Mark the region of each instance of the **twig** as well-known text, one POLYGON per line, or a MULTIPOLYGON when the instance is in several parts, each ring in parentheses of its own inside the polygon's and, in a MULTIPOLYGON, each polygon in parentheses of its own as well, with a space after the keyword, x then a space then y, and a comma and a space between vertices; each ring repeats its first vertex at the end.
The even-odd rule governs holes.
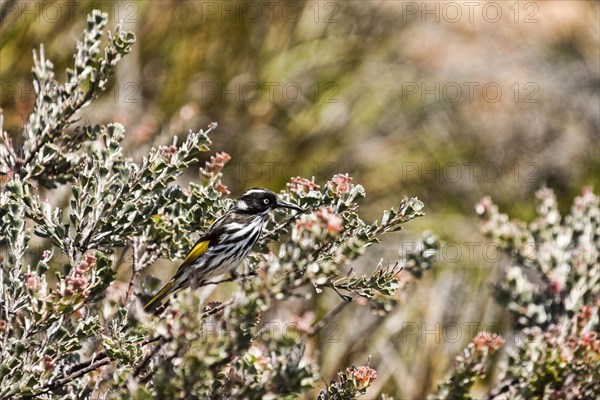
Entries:
POLYGON ((139 245, 134 238, 133 245, 133 252, 132 250, 133 264, 132 273, 129 284, 125 299, 125 304, 129 306, 129 301, 132 294, 135 286, 135 282, 139 276, 140 270, 138 266, 139 257, 138 256, 139 245))
POLYGON ((43 386, 41 392, 35 394, 22 396, 21 399, 37 398, 42 395, 57 389, 62 386, 80 377, 105 365, 109 364, 112 360, 109 358, 104 358, 90 364, 86 367, 53 382, 50 382, 43 386))
POLYGON ((74 373, 75 372, 80 370, 86 368, 95 362, 109 358, 106 352, 107 351, 102 351, 94 356, 89 360, 74 365, 65 372, 65 375, 69 375, 74 373))
POLYGON ((124 261, 126 256, 126 254, 129 249, 130 245, 125 245, 127 246, 123 247, 122 251, 114 265, 117 269, 124 261))
POLYGON ((153 343, 160 340, 163 336, 158 335, 154 337, 153 338, 144 340, 140 343, 142 345, 140 346, 145 346, 149 344, 153 343))
POLYGON ((343 301, 337 305, 334 309, 329 312, 327 316, 326 316, 318 322, 313 325, 313 331, 307 336, 312 337, 316 335, 326 326, 350 303, 346 301, 343 301))
MULTIPOLYGON (((105 360, 111 360, 108 355, 106 351, 102 351, 94 356, 89 360, 82 362, 72 366, 64 375, 70 375, 76 372, 87 368, 93 364, 100 361, 105 360)), ((156 336, 150 339, 143 340, 140 344, 142 347, 155 342, 164 337, 160 336, 156 336)))
POLYGON ((135 377, 139 376, 141 373, 147 366, 151 360, 158 352, 161 348, 163 344, 167 342, 166 338, 162 337, 157 345, 153 348, 151 352, 146 355, 142 361, 135 369, 133 375, 135 377))
MULTIPOLYGON (((265 232, 260 239, 261 240, 267 239, 270 238, 276 234, 280 231, 291 222, 295 220, 300 217, 303 213, 297 213, 289 217, 282 223, 278 225, 270 231, 265 232)), ((307 213, 312 212, 312 208, 307 208, 304 213, 307 213)))
POLYGON ((70 382, 76 379, 109 363, 113 360, 109 358, 105 358, 95 362, 91 364, 87 367, 73 373, 48 385, 47 390, 51 391, 64 385, 65 384, 70 382))
MULTIPOLYGON (((152 377, 156 372, 160 366, 158 365, 154 368, 144 376, 140 378, 139 382, 143 384, 149 382, 152 377)), ((177 349, 174 354, 165 359, 165 361, 170 361, 174 359, 177 356, 180 349, 177 349)))

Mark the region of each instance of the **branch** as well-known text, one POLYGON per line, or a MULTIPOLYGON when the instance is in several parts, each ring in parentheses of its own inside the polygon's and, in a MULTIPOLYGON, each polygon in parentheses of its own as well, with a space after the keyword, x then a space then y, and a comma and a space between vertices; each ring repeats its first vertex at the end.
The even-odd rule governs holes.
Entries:
POLYGON ((85 367, 81 369, 79 369, 65 377, 57 380, 53 382, 49 382, 45 385, 41 387, 42 391, 38 393, 30 395, 21 396, 21 399, 25 399, 36 398, 42 395, 55 390, 68 383, 80 377, 101 367, 110 363, 113 359, 106 357, 98 360, 94 362, 90 363, 85 367))
POLYGON ((346 301, 343 301, 337 305, 334 309, 329 312, 330 313, 318 322, 313 325, 313 332, 307 335, 310 337, 316 336, 320 331, 322 329, 326 326, 350 303, 346 301))
MULTIPOLYGON (((282 223, 278 225, 270 231, 265 232, 260 239, 261 241, 267 239, 272 238, 291 222, 295 221, 296 219, 300 217, 303 213, 297 213, 289 217, 282 223)), ((310 213, 313 211, 312 207, 306 209, 304 213, 310 213)))
POLYGON ((157 346, 155 346, 151 352, 147 354, 145 358, 142 361, 135 369, 133 375, 134 377, 138 377, 141 373, 148 365, 151 360, 158 352, 161 348, 164 343, 168 342, 166 338, 162 337, 159 342, 157 346))

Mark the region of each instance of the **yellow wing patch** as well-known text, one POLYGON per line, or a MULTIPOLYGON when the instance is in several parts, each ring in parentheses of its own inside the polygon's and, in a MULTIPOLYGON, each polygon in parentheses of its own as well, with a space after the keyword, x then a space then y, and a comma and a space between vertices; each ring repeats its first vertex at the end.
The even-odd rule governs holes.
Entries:
POLYGON ((208 250, 209 245, 210 241, 203 241, 196 244, 188 254, 179 268, 180 270, 186 267, 199 257, 208 250))

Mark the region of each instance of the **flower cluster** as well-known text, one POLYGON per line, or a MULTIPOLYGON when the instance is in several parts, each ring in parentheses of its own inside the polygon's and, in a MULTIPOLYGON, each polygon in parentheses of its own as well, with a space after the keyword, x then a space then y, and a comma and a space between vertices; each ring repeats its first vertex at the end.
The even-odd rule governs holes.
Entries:
POLYGON ((340 216, 335 214, 332 210, 327 208, 323 208, 318 211, 317 216, 322 222, 328 234, 334 236, 342 231, 343 227, 343 220, 340 216))
POLYGON ((33 292, 38 292, 42 289, 41 281, 40 277, 35 274, 30 273, 26 273, 24 276, 25 280, 25 287, 33 292))
POLYGON ((504 343, 504 339, 497 335, 489 332, 484 331, 477 334, 473 340, 476 350, 483 353, 497 351, 504 343))
POLYGON ((287 185, 287 189, 291 192, 301 195, 305 195, 312 191, 320 191, 320 186, 315 183, 311 180, 305 178, 299 177, 293 177, 287 185))
POLYGON ((211 156, 209 161, 207 161, 204 168, 201 168, 201 175, 207 180, 209 185, 214 185, 218 192, 224 195, 230 194, 228 188, 222 183, 221 176, 222 171, 226 163, 231 160, 231 156, 225 152, 218 152, 213 156, 211 156))
POLYGON ((95 257, 91 255, 87 255, 84 260, 79 263, 65 279, 65 284, 59 289, 59 293, 64 296, 72 296, 76 294, 81 294, 83 298, 87 298, 90 295, 89 284, 87 277, 88 273, 92 270, 96 261, 95 257))
POLYGON ((339 196, 342 196, 352 190, 353 186, 351 183, 353 178, 348 176, 348 174, 342 175, 343 174, 338 174, 333 176, 329 184, 328 183, 328 188, 334 193, 339 196))
POLYGON ((348 368, 346 372, 349 377, 353 382, 355 386, 360 389, 365 389, 377 378, 377 374, 375 370, 367 366, 353 366, 352 368, 348 368))
POLYGON ((365 393, 367 388, 377 379, 377 372, 367 365, 365 366, 353 366, 345 371, 338 373, 337 379, 331 382, 326 389, 321 390, 318 397, 319 400, 332 400, 353 399, 365 393))
POLYGON ((433 400, 466 398, 470 398, 469 392, 476 381, 485 377, 486 365, 488 363, 490 356, 504 344, 504 340, 498 335, 488 332, 480 332, 475 337, 471 343, 463 350, 462 354, 455 357, 454 364, 455 370, 449 378, 438 384, 438 392, 429 396, 428 399, 433 400))
POLYGON ((332 208, 324 207, 326 208, 321 208, 315 213, 301 217, 295 221, 297 235, 301 235, 305 232, 307 232, 309 236, 315 235, 319 236, 323 234, 333 236, 335 236, 341 232, 343 228, 343 218, 333 212, 332 208))

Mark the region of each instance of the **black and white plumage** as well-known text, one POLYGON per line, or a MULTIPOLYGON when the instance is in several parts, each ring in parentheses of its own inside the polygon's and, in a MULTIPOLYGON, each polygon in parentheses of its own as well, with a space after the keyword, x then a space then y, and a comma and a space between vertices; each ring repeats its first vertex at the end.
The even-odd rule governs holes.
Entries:
POLYGON ((237 201, 235 206, 214 222, 207 231, 195 244, 173 277, 144 308, 147 311, 155 309, 171 294, 181 289, 189 287, 193 289, 204 285, 212 278, 235 270, 252 249, 261 234, 264 223, 269 212, 276 208, 287 208, 303 212, 301 207, 281 200, 275 193, 263 188, 254 188, 245 192, 237 201))

